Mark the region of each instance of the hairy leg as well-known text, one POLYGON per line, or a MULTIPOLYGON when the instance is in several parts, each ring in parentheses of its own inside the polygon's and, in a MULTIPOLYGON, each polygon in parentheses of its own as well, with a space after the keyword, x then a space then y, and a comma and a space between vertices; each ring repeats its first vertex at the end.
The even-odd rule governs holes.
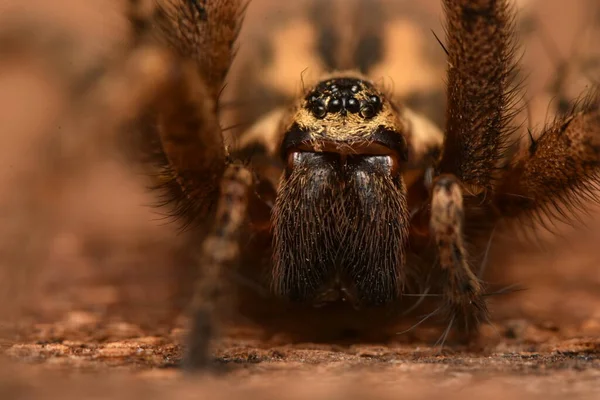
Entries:
POLYGON ((496 198, 496 206, 504 216, 524 218, 541 217, 549 217, 569 222, 577 211, 585 208, 590 201, 599 201, 598 192, 600 188, 600 88, 593 88, 575 104, 571 112, 559 117, 538 135, 531 134, 529 145, 517 154, 509 166, 496 198))
POLYGON ((233 47, 239 30, 243 14, 242 0, 164 0, 148 12, 143 8, 144 2, 137 0, 129 0, 129 16, 132 28, 132 44, 142 46, 148 43, 169 53, 174 62, 166 72, 171 81, 167 91, 155 96, 156 102, 146 110, 144 123, 141 127, 139 138, 145 154, 156 168, 157 185, 164 189, 167 201, 172 203, 174 217, 180 217, 186 225, 210 226, 219 192, 219 181, 225 169, 227 156, 218 117, 218 97, 235 51, 233 47))
POLYGON ((236 51, 234 46, 240 30, 245 10, 248 4, 248 0, 162 0, 154 18, 160 29, 160 38, 184 58, 194 61, 197 66, 199 74, 206 84, 211 98, 216 102, 223 87, 224 81, 236 51))
POLYGON ((450 173, 459 178, 468 192, 475 194, 491 192, 513 130, 509 125, 515 112, 513 101, 517 92, 511 81, 517 66, 514 60, 515 44, 514 11, 507 0, 444 0, 447 37, 446 51, 448 56, 447 79, 447 105, 444 150, 438 169, 440 173, 450 173))
POLYGON ((194 294, 190 307, 190 314, 193 318, 192 329, 189 337, 184 364, 185 369, 193 370, 209 366, 211 362, 210 351, 210 341, 214 335, 215 317, 215 310, 225 289, 222 284, 225 280, 223 271, 237 261, 239 254, 239 236, 246 218, 246 211, 248 204, 248 191, 252 184, 252 173, 241 165, 233 163, 229 165, 223 176, 215 221, 213 228, 203 242, 200 258, 201 272, 195 287, 194 294))
MULTIPOLYGON (((600 150, 598 136, 600 129, 598 90, 593 90, 569 113, 558 118, 535 139, 532 133, 530 145, 515 156, 509 152, 514 129, 511 125, 512 118, 518 110, 514 104, 520 88, 514 82, 517 65, 514 58, 515 47, 514 10, 507 0, 444 0, 447 22, 448 83, 448 103, 444 150, 437 174, 452 174, 459 179, 465 202, 470 212, 465 218, 464 240, 469 244, 475 228, 489 231, 500 216, 546 216, 568 220, 576 207, 584 207, 584 199, 597 199, 598 168, 600 150)), ((476 323, 486 313, 481 290, 472 290, 473 285, 462 287, 451 277, 447 277, 444 296, 448 305, 464 297, 464 287, 468 288, 470 300, 457 309, 457 315, 464 314, 470 330, 476 329, 476 323)))
POLYGON ((243 7, 241 0, 166 0, 148 13, 143 11, 144 1, 130 0, 128 16, 132 27, 130 43, 115 58, 99 60, 98 64, 90 65, 78 61, 73 45, 61 31, 36 30, 36 24, 16 22, 14 27, 0 33, 0 55, 33 57, 70 85, 74 117, 65 121, 64 130, 79 134, 82 141, 94 142, 90 137, 106 136, 112 139, 136 134, 142 142, 143 148, 155 167, 157 183, 175 204, 174 215, 209 228, 200 255, 200 274, 190 311, 195 318, 186 360, 189 367, 202 367, 207 365, 213 309, 221 287, 221 271, 237 257, 237 235, 246 213, 247 189, 251 183, 251 174, 241 166, 228 161, 218 117, 218 97, 234 53, 233 47, 241 22, 243 7))
MULTIPOLYGON (((487 213, 487 206, 491 201, 512 134, 511 120, 515 113, 514 100, 518 92, 512 81, 517 65, 514 59, 515 45, 514 11, 507 0, 444 0, 446 23, 446 44, 444 48, 448 56, 447 79, 447 107, 444 146, 441 159, 436 168, 437 180, 432 189, 431 227, 437 243, 443 275, 442 289, 444 305, 447 309, 451 323, 458 322, 461 330, 473 333, 477 331, 479 323, 487 313, 481 286, 470 268, 465 246, 472 246, 470 233, 474 220, 477 225, 485 218, 495 219, 487 213), (463 216, 463 200, 470 213, 463 216)), ((491 223, 483 228, 489 229, 491 223)))
POLYGON ((166 71, 170 83, 146 112, 140 133, 147 153, 158 169, 158 184, 164 188, 169 199, 173 201, 175 216, 183 218, 185 223, 208 229, 199 256, 199 273, 189 311, 193 320, 184 364, 189 370, 210 366, 210 340, 213 336, 215 307, 221 297, 224 270, 236 260, 239 251, 237 239, 245 218, 248 199, 248 189, 252 183, 252 174, 242 166, 229 162, 218 120, 218 98, 234 54, 233 46, 238 34, 244 8, 241 0, 166 0, 150 15, 151 21, 144 22, 144 14, 138 11, 140 1, 130 0, 133 43, 144 43, 145 39, 157 47, 167 50, 175 62, 166 71), (159 28, 155 31, 150 28, 154 25, 159 28))
POLYGON ((432 191, 430 228, 434 238, 439 257, 439 262, 444 282, 444 287, 442 294, 444 303, 441 309, 451 325, 455 324, 461 332, 468 334, 475 330, 481 320, 487 319, 487 308, 483 298, 482 286, 468 264, 468 256, 465 246, 463 227, 464 221, 463 196, 460 184, 456 177, 449 175, 441 175, 433 182, 432 191))

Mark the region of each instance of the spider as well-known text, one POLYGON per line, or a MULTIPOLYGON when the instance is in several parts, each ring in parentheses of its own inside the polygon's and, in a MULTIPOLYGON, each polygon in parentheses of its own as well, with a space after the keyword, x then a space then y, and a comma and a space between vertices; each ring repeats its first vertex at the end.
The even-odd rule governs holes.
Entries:
POLYGON ((197 235, 199 273, 188 309, 192 320, 184 364, 193 370, 209 367, 219 305, 229 297, 226 275, 241 261, 252 269, 273 296, 322 308, 342 303, 354 309, 399 307, 399 300, 426 287, 437 303, 428 317, 439 316, 448 324, 444 336, 452 329, 468 340, 476 335, 480 324, 489 320, 486 288, 478 270, 481 262, 475 255, 483 254, 499 221, 527 221, 568 218, 572 209, 595 197, 600 159, 600 96, 596 88, 590 88, 572 108, 539 131, 520 139, 515 121, 522 91, 519 83, 513 7, 508 0, 443 0, 446 38, 438 41, 447 57, 447 107, 443 129, 402 104, 359 68, 335 68, 313 81, 302 81, 302 90, 295 99, 270 112, 243 133, 235 150, 226 146, 219 120, 219 98, 236 49, 235 45, 247 3, 241 0, 167 0, 148 7, 140 0, 128 0, 132 37, 127 53, 99 77, 89 96, 89 109, 102 116, 103 129, 125 134, 135 132, 158 187, 167 194, 169 205, 197 235), (250 236, 250 247, 241 245, 250 236), (109 95, 109 87, 120 96, 109 95))

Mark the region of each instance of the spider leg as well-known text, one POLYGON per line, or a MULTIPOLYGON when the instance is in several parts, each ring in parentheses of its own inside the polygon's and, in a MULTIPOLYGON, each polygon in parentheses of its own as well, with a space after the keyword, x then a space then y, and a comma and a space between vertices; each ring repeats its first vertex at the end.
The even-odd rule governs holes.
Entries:
POLYGON ((103 115, 112 115, 111 125, 118 121, 122 132, 138 117, 147 115, 148 110, 153 111, 153 125, 142 125, 141 136, 157 147, 151 150, 158 154, 159 172, 157 178, 176 203, 175 215, 201 228, 212 225, 204 239, 198 260, 199 276, 194 288, 193 298, 188 307, 188 314, 193 318, 184 364, 187 369, 199 369, 210 365, 210 340, 214 335, 214 311, 221 298, 223 270, 237 259, 238 252, 237 238, 246 213, 248 188, 252 183, 252 174, 240 164, 228 162, 217 118, 213 110, 212 99, 197 72, 196 65, 173 56, 159 47, 148 46, 140 48, 130 57, 121 73, 107 80, 100 88, 107 93, 122 94, 117 100, 101 102, 114 110, 103 115))
POLYGON ((197 291, 190 306, 194 321, 186 362, 189 367, 207 366, 214 307, 218 300, 223 266, 237 257, 236 236, 245 214, 247 188, 250 183, 250 173, 237 164, 229 164, 218 118, 218 97, 234 53, 233 47, 239 28, 243 11, 242 0, 208 0, 202 1, 170 0, 146 13, 141 9, 143 1, 129 0, 129 16, 132 38, 117 56, 101 63, 102 69, 98 71, 86 64, 72 62, 76 52, 70 42, 64 40, 61 32, 39 33, 33 24, 18 25, 0 34, 0 54, 33 57, 40 60, 66 82, 75 82, 72 88, 73 105, 62 129, 81 138, 82 142, 98 144, 91 135, 109 137, 109 141, 126 136, 138 136, 157 170, 156 181, 175 203, 175 214, 209 229, 202 247, 199 268, 201 278, 196 286, 197 291))
POLYGON ((513 82, 518 65, 515 60, 515 44, 514 7, 508 0, 444 0, 447 64, 447 105, 444 144, 441 158, 436 167, 437 180, 432 190, 431 228, 440 253, 440 265, 443 273, 442 288, 448 313, 448 321, 452 321, 460 330, 475 333, 480 321, 487 319, 487 310, 480 282, 469 266, 465 246, 480 245, 472 240, 488 233, 497 217, 489 208, 498 180, 502 175, 502 164, 507 157, 511 138, 515 130, 510 123, 518 110, 513 106, 520 87, 513 82), (469 212, 464 216, 463 203, 469 212))
MULTIPOLYGON (((162 2, 153 16, 160 31, 161 38, 180 55, 195 62, 212 98, 216 101, 222 90, 224 81, 236 52, 234 45, 239 33, 245 11, 250 1, 244 0, 167 0, 162 2)), ((129 0, 135 3, 137 0, 129 0)))
POLYGON ((578 211, 585 210, 587 203, 600 201, 597 191, 600 187, 600 88, 593 88, 575 104, 571 112, 560 116, 543 130, 536 139, 531 136, 529 145, 521 150, 511 162, 498 191, 495 203, 503 215, 510 217, 550 217, 568 223, 578 211))
POLYGON ((196 285, 190 307, 193 322, 184 361, 184 367, 189 370, 194 370, 207 367, 211 364, 210 349, 210 342, 214 334, 214 323, 215 305, 219 304, 223 291, 224 273, 230 265, 236 261, 239 254, 239 236, 245 220, 248 203, 248 194, 253 181, 251 172, 240 164, 234 163, 228 165, 221 181, 221 189, 217 209, 215 222, 211 231, 203 242, 200 259, 201 273, 196 285))
POLYGON ((243 0, 170 0, 163 2, 150 15, 151 23, 144 22, 144 12, 138 12, 139 0, 130 0, 133 42, 142 43, 146 40, 155 46, 168 51, 172 62, 168 63, 164 74, 170 79, 163 91, 153 95, 154 101, 146 111, 141 129, 141 140, 147 142, 146 150, 158 167, 158 182, 175 203, 175 215, 200 228, 208 227, 199 256, 199 275, 189 307, 192 323, 184 364, 190 371, 210 366, 210 340, 214 336, 215 310, 222 297, 224 269, 236 260, 239 252, 237 240, 245 219, 248 200, 248 190, 252 183, 252 174, 241 165, 229 161, 218 119, 218 102, 225 78, 235 52, 233 46, 238 35, 244 10, 243 0), (158 27, 157 31, 142 32, 144 28, 158 27))
POLYGON ((436 244, 443 281, 442 295, 444 303, 443 308, 449 321, 455 324, 461 332, 470 334, 476 331, 480 321, 487 319, 487 312, 482 285, 469 266, 463 230, 464 217, 462 189, 458 179, 451 175, 441 175, 434 181, 432 189, 430 228, 436 244))
POLYGON ((499 167, 509 146, 509 140, 514 130, 509 124, 516 111, 513 106, 518 87, 512 84, 512 79, 517 67, 514 57, 515 47, 514 9, 507 0, 444 0, 446 25, 447 77, 447 105, 444 149, 437 172, 455 175, 469 192, 479 194, 493 191, 494 182, 500 172, 499 167))

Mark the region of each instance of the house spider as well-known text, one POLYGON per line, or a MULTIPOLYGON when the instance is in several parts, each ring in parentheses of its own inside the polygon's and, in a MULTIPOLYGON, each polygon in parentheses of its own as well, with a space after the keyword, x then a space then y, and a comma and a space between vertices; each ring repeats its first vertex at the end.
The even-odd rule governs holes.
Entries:
POLYGON ((397 101, 359 69, 334 68, 314 82, 303 81, 303 91, 292 101, 268 113, 239 137, 238 147, 226 147, 219 121, 219 98, 231 63, 246 4, 244 0, 166 0, 150 7, 140 0, 128 0, 133 36, 129 49, 113 68, 102 73, 88 95, 89 109, 103 116, 103 129, 128 134, 135 130, 158 187, 166 192, 176 215, 198 232, 198 276, 188 310, 193 320, 184 362, 191 370, 209 366, 217 305, 228 297, 225 275, 241 260, 253 265, 264 286, 276 297, 323 307, 342 302, 353 308, 395 307, 403 296, 422 295, 424 286, 437 303, 429 315, 443 318, 449 327, 468 339, 477 333, 479 324, 488 320, 485 285, 478 273, 481 257, 499 220, 566 219, 571 210, 595 195, 600 157, 600 97, 593 87, 571 109, 537 132, 518 140, 514 117, 519 112, 520 86, 516 81, 518 66, 515 55, 515 11, 508 0, 443 0, 446 36, 440 43, 447 56, 447 109, 443 130, 397 101), (252 246, 241 246, 241 240, 249 237, 252 246))

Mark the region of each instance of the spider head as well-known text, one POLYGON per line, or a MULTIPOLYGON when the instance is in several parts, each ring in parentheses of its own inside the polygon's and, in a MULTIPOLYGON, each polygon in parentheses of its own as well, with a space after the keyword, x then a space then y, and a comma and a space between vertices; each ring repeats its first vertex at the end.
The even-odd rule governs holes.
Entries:
POLYGON ((400 113, 393 103, 369 81, 357 77, 343 76, 323 80, 310 89, 297 105, 285 134, 280 148, 281 156, 290 164, 296 151, 307 151, 336 153, 342 156, 349 154, 363 155, 384 155, 389 156, 394 165, 394 171, 398 172, 399 163, 408 160, 408 149, 404 133, 406 122, 402 120, 400 113))
POLYGON ((273 215, 274 235, 274 287, 276 292, 292 299, 314 301, 347 300, 355 304, 379 304, 389 302, 397 297, 401 286, 405 244, 408 234, 407 194, 402 174, 402 164, 407 158, 408 150, 404 134, 406 123, 394 105, 371 82, 358 78, 343 76, 323 80, 310 89, 298 102, 288 121, 279 151, 287 167, 280 183, 273 215))

